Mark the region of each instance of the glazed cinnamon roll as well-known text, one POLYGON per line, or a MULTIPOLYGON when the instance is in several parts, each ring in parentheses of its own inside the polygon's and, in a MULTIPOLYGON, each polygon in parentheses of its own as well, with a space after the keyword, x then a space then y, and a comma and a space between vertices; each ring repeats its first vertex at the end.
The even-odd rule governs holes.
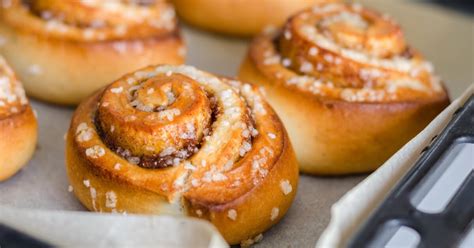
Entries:
POLYGON ((333 175, 373 171, 405 143, 425 127, 449 102, 447 94, 438 77, 434 76, 432 67, 420 54, 407 44, 399 26, 388 17, 357 5, 337 4, 326 4, 313 7, 290 18, 282 30, 272 34, 262 34, 252 42, 246 59, 241 66, 240 79, 263 85, 268 94, 269 100, 287 127, 296 151, 301 170, 307 173, 323 175, 333 175))
POLYGON ((67 172, 75 194, 85 207, 93 211, 106 212, 159 214, 164 213, 188 215, 209 220, 217 227, 229 243, 235 244, 258 235, 280 220, 292 203, 298 183, 298 168, 293 150, 284 127, 278 117, 254 86, 230 79, 218 77, 188 66, 164 66, 149 67, 124 76, 82 102, 74 114, 67 137, 67 172))
POLYGON ((317 3, 328 2, 340 2, 340 0, 261 0, 257 1, 249 0, 203 0, 199 1, 191 0, 173 0, 179 15, 186 21, 195 26, 212 31, 225 34, 241 36, 251 36, 257 34, 265 28, 271 26, 280 26, 285 22, 286 18, 295 12, 306 8, 317 3))
POLYGON ((164 0, 133 1, 129 0, 112 0, 108 1, 96 0, 83 1, 69 0, 2 0, 0 10, 0 51, 18 74, 23 83, 28 94, 38 99, 61 104, 76 104, 96 90, 127 72, 152 64, 160 63, 179 64, 183 63, 185 50, 180 34, 173 7, 164 0))
POLYGON ((0 161, 0 181, 6 180, 20 170, 30 159, 34 152, 37 140, 37 121, 20 82, 19 82, 11 68, 7 65, 3 57, 0 56, 0 161))

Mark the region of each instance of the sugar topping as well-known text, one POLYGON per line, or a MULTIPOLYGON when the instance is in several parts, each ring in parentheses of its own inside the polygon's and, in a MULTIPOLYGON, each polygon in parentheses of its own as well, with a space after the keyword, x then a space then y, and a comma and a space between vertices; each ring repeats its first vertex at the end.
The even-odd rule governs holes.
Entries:
POLYGON ((112 88, 109 90, 113 93, 118 94, 123 92, 123 87, 118 87, 116 88, 112 88))
POLYGON ((228 218, 234 221, 237 219, 237 211, 234 209, 230 209, 227 213, 228 218))
POLYGON ((20 82, 17 80, 13 71, 7 64, 5 60, 0 55, 0 116, 4 113, 12 113, 14 114, 19 112, 21 108, 20 107, 29 103, 26 97, 25 92, 20 82))
POLYGON ((270 139, 275 139, 276 137, 277 136, 273 133, 269 133, 267 134, 270 139))
POLYGON ((303 12, 291 18, 279 34, 267 35, 257 40, 263 46, 252 46, 253 53, 257 55, 265 74, 302 91, 307 92, 326 98, 334 98, 354 102, 378 102, 399 100, 416 99, 440 93, 443 89, 438 78, 432 75, 433 66, 404 43, 400 28, 396 23, 358 5, 338 4, 325 4, 316 6, 310 11, 303 12), (358 42, 359 39, 366 39, 365 43, 358 42), (280 39, 278 43, 273 42, 275 38, 280 39), (377 25, 381 21, 385 25, 377 25), (358 73, 354 75, 356 68, 358 73))
POLYGON ((85 142, 91 140, 93 136, 93 132, 94 132, 92 128, 88 127, 86 123, 80 123, 77 128, 76 131, 76 138, 78 142, 85 142))
POLYGON ((292 191, 292 187, 291 183, 287 180, 281 180, 280 183, 280 187, 284 195, 287 195, 291 193, 292 191))
MULTIPOLYGON (((263 123, 267 116, 274 118, 273 112, 255 86, 235 81, 231 82, 188 66, 165 66, 147 68, 128 75, 115 82, 102 92, 98 104, 94 105, 95 115, 88 115, 77 121, 74 128, 76 145, 85 150, 85 154, 90 160, 102 158, 100 162, 109 172, 125 177, 146 171, 134 166, 134 164, 152 171, 167 167, 177 167, 176 174, 168 181, 161 181, 156 188, 164 194, 181 196, 185 192, 221 185, 233 190, 243 186, 252 187, 262 182, 269 174, 275 161, 281 151, 280 142, 270 141, 282 135, 277 122, 263 123), (143 136, 142 143, 134 141, 134 146, 121 145, 114 137, 124 138, 123 133, 128 128, 134 128, 134 136, 143 136), (200 119, 192 119, 196 112, 193 107, 197 100, 205 102, 209 112, 199 111, 200 119), (207 118, 202 113, 208 114, 209 122, 201 130, 198 124, 207 118), (239 169, 248 174, 249 178, 245 178, 236 173, 239 169), (183 146, 175 145, 174 140, 184 139, 183 146), (151 110, 143 110, 139 105, 149 105, 151 110), (134 116, 134 121, 130 121, 130 116, 134 116), (153 168, 158 162, 162 164, 153 168), (201 92, 202 98, 197 97, 201 92)), ((116 211, 118 194, 110 190, 98 193, 101 204, 104 200, 108 211, 116 211)), ((237 212, 234 208, 225 213, 230 220, 237 220, 237 212)))
POLYGON ((105 155, 105 149, 102 147, 98 145, 96 145, 92 147, 86 149, 85 154, 89 157, 95 159, 99 158, 105 155))
POLYGON ((275 207, 273 209, 272 207, 270 218, 271 221, 274 221, 276 218, 277 220, 277 218, 279 214, 279 208, 275 207))
POLYGON ((108 208, 116 208, 117 204, 117 196, 115 192, 113 191, 107 191, 106 194, 106 199, 105 206, 108 208))
POLYGON ((263 234, 259 234, 253 238, 250 238, 241 242, 240 246, 243 247, 248 247, 252 246, 252 245, 262 241, 263 239, 263 234))

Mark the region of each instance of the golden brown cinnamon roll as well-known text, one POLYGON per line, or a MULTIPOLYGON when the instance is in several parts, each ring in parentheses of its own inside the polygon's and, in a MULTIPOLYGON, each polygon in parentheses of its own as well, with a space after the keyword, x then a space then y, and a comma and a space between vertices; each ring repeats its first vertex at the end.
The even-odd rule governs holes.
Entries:
POLYGON ((199 1, 191 0, 172 0, 176 7, 178 13, 183 19, 191 24, 208 30, 225 34, 243 36, 251 36, 257 34, 265 28, 269 26, 280 26, 285 22, 286 18, 297 11, 304 9, 317 3, 328 2, 340 2, 340 0, 260 0, 256 1, 252 0, 203 0, 199 1))
POLYGON ((402 31, 394 21, 387 17, 357 5, 335 4, 325 4, 306 10, 290 18, 283 29, 273 34, 262 34, 252 42, 247 57, 240 70, 240 79, 263 85, 268 94, 269 101, 276 110, 288 129, 297 154, 301 170, 308 173, 324 175, 332 175, 373 171, 405 143, 426 126, 449 102, 447 94, 438 78, 432 74, 432 66, 416 51, 406 44, 402 31))
POLYGON ((112 0, 108 1, 94 0, 85 1, 65 0, 10 0, 0 2, 0 51, 18 74, 28 93, 34 97, 51 102, 63 104, 76 104, 96 90, 127 72, 155 63, 180 64, 184 62, 184 47, 177 24, 173 7, 164 0, 133 1, 129 0, 112 0))
POLYGON ((17 79, 14 73, 4 60, 0 55, 0 181, 6 180, 22 168, 30 159, 34 152, 37 140, 37 121, 32 109, 26 97, 21 84, 17 79))
POLYGON ((280 220, 292 203, 298 183, 298 168, 295 156, 286 132, 280 120, 255 87, 225 78, 221 78, 188 66, 164 66, 151 66, 124 76, 80 104, 73 117, 67 139, 67 172, 75 194, 88 209, 103 212, 119 212, 157 214, 163 213, 184 214, 209 220, 218 228, 229 243, 235 244, 258 235, 280 220))

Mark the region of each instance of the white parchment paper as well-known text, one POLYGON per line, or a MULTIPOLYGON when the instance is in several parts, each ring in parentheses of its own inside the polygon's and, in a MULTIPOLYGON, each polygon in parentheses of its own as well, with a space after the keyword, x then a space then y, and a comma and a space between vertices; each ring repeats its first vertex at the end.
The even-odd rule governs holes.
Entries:
POLYGON ((169 216, 154 216, 124 215, 112 214, 106 215, 94 213, 38 210, 27 210, 0 206, 0 222, 48 243, 63 247, 190 247, 206 247, 213 248, 228 247, 226 242, 212 225, 205 221, 194 219, 169 216))

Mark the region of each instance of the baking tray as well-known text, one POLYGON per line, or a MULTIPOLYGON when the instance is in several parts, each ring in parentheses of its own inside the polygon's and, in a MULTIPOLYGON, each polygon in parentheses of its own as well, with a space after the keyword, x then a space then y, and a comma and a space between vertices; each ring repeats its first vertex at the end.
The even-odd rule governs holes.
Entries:
MULTIPOLYGON (((69 190, 64 163, 64 138, 74 108, 60 107, 32 100, 33 107, 37 110, 39 123, 39 141, 35 155, 28 165, 19 173, 9 180, 0 184, 0 204, 14 207, 55 210, 86 211, 69 190)), ((361 1, 368 5, 392 15, 401 22, 411 43, 422 51, 436 66, 438 72, 445 80, 452 97, 457 97, 474 79, 472 57, 466 55, 469 50, 472 54, 472 37, 468 35, 472 30, 472 19, 428 5, 395 1, 361 1), (429 29, 425 27, 437 27, 429 29)), ((302 175, 295 201, 283 220, 264 234, 264 239, 256 247, 313 247, 329 221, 331 205, 350 189, 362 180, 367 175, 361 175, 342 177, 314 177, 302 175)), ((188 47, 188 64, 222 75, 236 75, 239 66, 246 53, 249 40, 225 37, 200 31, 185 26, 183 31, 188 47)))
MULTIPOLYGON (((454 163, 454 159, 458 158, 462 148, 474 144, 474 95, 471 95, 468 101, 456 111, 450 122, 440 134, 434 137, 432 143, 424 149, 421 156, 411 169, 400 181, 387 197, 382 204, 378 206, 374 212, 350 241, 348 247, 354 248, 361 247, 384 247, 399 227, 408 227, 419 235, 418 247, 451 247, 455 244, 461 243, 465 235, 472 227, 474 216, 474 171, 470 170, 465 179, 461 181, 461 185, 447 203, 445 207, 435 211, 425 209, 417 207, 422 198, 427 195, 433 185, 440 177, 454 163)), ((474 161, 456 161, 462 163, 474 169, 474 161)))

